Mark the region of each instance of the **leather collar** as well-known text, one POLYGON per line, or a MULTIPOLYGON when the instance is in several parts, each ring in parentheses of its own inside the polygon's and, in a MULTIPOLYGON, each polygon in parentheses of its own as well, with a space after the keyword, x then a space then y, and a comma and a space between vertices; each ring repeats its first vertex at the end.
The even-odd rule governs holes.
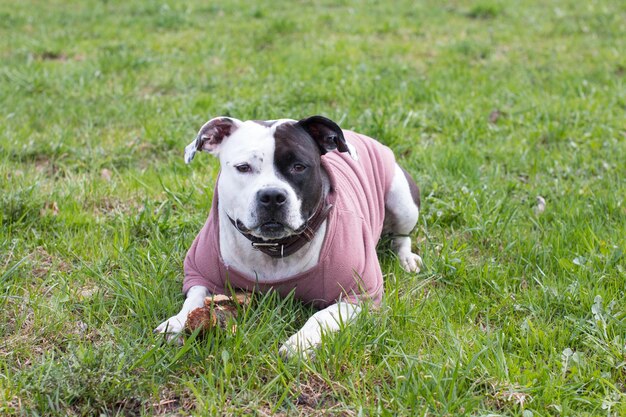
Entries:
POLYGON ((239 232, 250 241, 254 249, 258 250, 274 258, 282 258, 293 254, 314 238, 316 233, 321 225, 328 216, 333 205, 325 202, 319 205, 314 214, 308 219, 303 227, 298 229, 297 233, 289 236, 283 239, 271 240, 264 240, 248 233, 243 230, 238 226, 237 222, 228 216, 230 221, 239 232))

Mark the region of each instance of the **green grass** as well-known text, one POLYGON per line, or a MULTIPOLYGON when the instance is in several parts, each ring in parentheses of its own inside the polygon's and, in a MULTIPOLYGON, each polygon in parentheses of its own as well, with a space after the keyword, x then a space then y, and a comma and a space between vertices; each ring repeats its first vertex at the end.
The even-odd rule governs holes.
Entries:
POLYGON ((626 4, 621 1, 425 1, 205 2, 23 0, 0 3, 0 415, 220 415, 401 415, 626 416, 626 4), (181 307, 182 259, 206 218, 218 165, 205 154, 185 167, 181 152, 204 121, 219 114, 245 119, 298 118, 319 113, 390 145, 423 191, 423 211, 415 237, 426 267, 417 277, 403 272, 386 248, 379 253, 387 281, 383 308, 363 314, 355 325, 328 339, 313 362, 282 362, 277 348, 312 312, 293 300, 267 297, 245 313, 235 335, 215 334, 201 341, 191 336, 182 348, 166 344, 151 330, 181 307), (546 198, 545 212, 535 213, 536 196, 546 198))

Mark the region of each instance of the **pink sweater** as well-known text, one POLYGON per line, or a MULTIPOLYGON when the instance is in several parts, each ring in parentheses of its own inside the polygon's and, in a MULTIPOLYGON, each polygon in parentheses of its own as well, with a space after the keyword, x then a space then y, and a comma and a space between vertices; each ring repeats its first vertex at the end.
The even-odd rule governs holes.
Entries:
POLYGON ((284 296, 295 290, 295 297, 318 308, 327 307, 340 299, 355 303, 362 299, 368 299, 379 305, 383 292, 383 277, 377 257, 376 246, 382 232, 385 210, 385 196, 390 187, 395 170, 395 159, 390 149, 370 138, 350 131, 344 131, 345 139, 357 149, 359 160, 355 161, 347 153, 331 152, 322 156, 322 165, 328 173, 331 187, 327 200, 333 206, 328 216, 326 232, 318 264, 314 267, 297 275, 269 284, 255 282, 254 277, 246 276, 223 262, 219 247, 219 228, 216 186, 212 207, 208 219, 189 250, 184 263, 185 276, 183 286, 184 294, 194 285, 206 286, 212 294, 224 294, 228 288, 263 292, 273 289, 284 296))

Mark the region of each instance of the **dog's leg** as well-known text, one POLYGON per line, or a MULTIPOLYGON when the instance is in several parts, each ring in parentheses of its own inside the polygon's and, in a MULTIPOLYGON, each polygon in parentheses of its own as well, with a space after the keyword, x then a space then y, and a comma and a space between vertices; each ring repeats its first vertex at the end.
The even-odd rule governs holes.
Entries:
POLYGON ((210 294, 207 288, 203 286, 193 286, 188 291, 181 310, 177 315, 173 316, 159 325, 154 331, 156 333, 166 333, 169 341, 173 340, 182 341, 180 338, 180 333, 184 330, 188 315, 193 310, 204 306, 204 298, 210 294))
POLYGON ((396 164, 396 167, 390 190, 387 195, 385 205, 386 211, 384 233, 390 233, 392 236, 392 248, 399 258, 400 264, 407 272, 419 272, 422 261, 421 257, 411 251, 411 240, 409 235, 417 223, 419 212, 420 201, 419 190, 413 179, 406 171, 396 164))
POLYGON ((317 312, 309 318, 302 328, 288 339, 281 347, 279 352, 282 356, 287 358, 299 355, 305 357, 309 357, 313 352, 316 347, 320 345, 323 332, 335 332, 341 329, 342 326, 348 324, 353 321, 361 310, 359 305, 343 302, 339 302, 317 312))

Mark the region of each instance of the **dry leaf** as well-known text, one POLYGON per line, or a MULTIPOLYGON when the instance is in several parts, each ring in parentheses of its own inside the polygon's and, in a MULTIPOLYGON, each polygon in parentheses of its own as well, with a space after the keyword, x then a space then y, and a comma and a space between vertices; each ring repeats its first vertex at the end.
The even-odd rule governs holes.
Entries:
POLYGON ((109 170, 105 168, 101 170, 101 178, 106 181, 111 181, 112 176, 112 172, 109 170))
POLYGON ((536 215, 540 215, 544 212, 546 207, 546 203, 545 199, 541 196, 537 196, 536 201, 536 206, 534 207, 534 211, 536 215))
POLYGON ((500 118, 504 116, 506 114, 497 109, 494 109, 489 115, 489 122, 492 124, 496 124, 500 118))
POLYGON ((57 216, 59 214, 59 210, 58 205, 56 201, 51 201, 53 202, 46 202, 43 207, 40 211, 40 216, 44 216, 49 214, 53 216, 57 216))

